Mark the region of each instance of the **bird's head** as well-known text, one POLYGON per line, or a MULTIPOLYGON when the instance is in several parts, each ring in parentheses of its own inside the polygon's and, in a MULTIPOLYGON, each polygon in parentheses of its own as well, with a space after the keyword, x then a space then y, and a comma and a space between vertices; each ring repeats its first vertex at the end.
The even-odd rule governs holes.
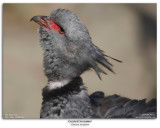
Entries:
POLYGON ((57 44, 59 43, 74 42, 78 40, 80 40, 79 41, 83 39, 84 40, 90 38, 88 31, 84 24, 80 21, 76 14, 71 11, 64 9, 58 9, 52 12, 51 12, 50 16, 36 16, 32 17, 30 21, 32 21, 36 22, 40 26, 38 30, 40 38, 43 48, 47 47, 45 43, 44 45, 43 43, 48 41, 53 42, 57 44))
POLYGON ((82 23, 74 12, 64 9, 58 9, 56 10, 51 12, 50 16, 35 16, 31 18, 31 22, 32 21, 36 22, 40 26, 38 30, 41 44, 44 50, 45 50, 44 59, 44 66, 46 69, 46 73, 48 77, 52 77, 53 79, 53 74, 57 76, 55 77, 62 76, 66 78, 73 78, 78 76, 82 74, 82 73, 90 68, 93 68, 96 72, 100 79, 101 79, 99 73, 101 72, 105 74, 107 74, 105 72, 98 67, 97 63, 101 64, 112 72, 114 73, 114 72, 111 67, 113 65, 104 57, 108 57, 120 62, 120 61, 113 58, 104 54, 103 54, 102 50, 101 50, 92 43, 92 40, 87 29, 83 23, 82 23))
POLYGON ((79 75, 90 67, 89 62, 88 62, 90 58, 86 58, 88 57, 87 55, 89 50, 85 47, 84 43, 87 42, 91 43, 90 38, 88 31, 84 24, 80 21, 76 14, 71 11, 64 9, 58 9, 52 12, 51 12, 50 16, 35 16, 31 18, 31 21, 33 21, 39 24, 38 32, 42 48, 44 49, 44 62, 45 72, 48 78, 54 80, 52 79, 56 79, 73 78, 79 76, 79 75))

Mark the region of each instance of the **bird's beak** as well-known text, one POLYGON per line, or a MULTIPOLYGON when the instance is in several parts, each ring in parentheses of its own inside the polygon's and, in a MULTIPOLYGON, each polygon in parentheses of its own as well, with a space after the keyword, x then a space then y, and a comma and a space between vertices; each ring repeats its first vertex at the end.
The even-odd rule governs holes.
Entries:
POLYGON ((49 17, 47 16, 35 16, 31 18, 30 21, 34 21, 35 22, 41 26, 45 26, 48 27, 48 25, 49 17))

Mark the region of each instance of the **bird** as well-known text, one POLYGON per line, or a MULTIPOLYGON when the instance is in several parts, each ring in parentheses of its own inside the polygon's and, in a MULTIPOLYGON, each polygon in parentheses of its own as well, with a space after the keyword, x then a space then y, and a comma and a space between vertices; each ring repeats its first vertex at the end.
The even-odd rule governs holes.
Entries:
POLYGON ((87 90, 80 75, 89 69, 93 69, 101 81, 101 77, 100 73, 108 74, 97 65, 100 64, 110 71, 115 74, 114 70, 112 69, 113 65, 109 62, 108 58, 114 60, 118 62, 123 62, 119 60, 107 55, 99 48, 93 44, 88 30, 86 27, 74 12, 67 9, 58 9, 51 12, 50 16, 40 16, 42 15, 33 16, 30 21, 33 21, 39 24, 38 31, 41 46, 44 52, 43 56, 43 60, 44 70, 45 74, 48 79, 48 83, 43 89, 42 93, 43 99, 40 115, 40 118, 54 118, 58 119, 73 118, 103 118, 108 117, 108 112, 103 116, 98 113, 100 112, 95 113, 92 109, 92 105, 100 108, 100 103, 95 100, 99 98, 104 99, 104 92, 97 92, 90 96, 88 95, 87 90))

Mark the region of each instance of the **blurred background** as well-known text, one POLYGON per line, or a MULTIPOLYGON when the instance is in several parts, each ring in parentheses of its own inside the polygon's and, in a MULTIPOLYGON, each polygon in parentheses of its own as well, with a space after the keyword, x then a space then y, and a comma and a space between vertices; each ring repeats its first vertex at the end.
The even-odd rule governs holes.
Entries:
POLYGON ((43 87, 47 84, 47 79, 43 72, 43 52, 39 42, 37 31, 38 25, 30 21, 31 18, 36 15, 50 15, 51 11, 60 8, 68 9, 74 11, 79 17, 81 21, 85 24, 89 31, 93 41, 93 43, 103 50, 108 55, 123 61, 123 63, 119 63, 112 60, 109 61, 113 64, 116 75, 105 70, 108 74, 107 76, 102 74, 102 81, 99 79, 94 71, 90 71, 86 72, 82 75, 85 85, 88 89, 88 93, 90 94, 96 91, 104 91, 106 96, 109 95, 116 94, 133 99, 141 99, 145 98, 148 100, 156 97, 156 82, 157 77, 156 68, 157 58, 156 54, 157 38, 157 4, 3 4, 3 118, 6 118, 15 116, 21 118, 39 118, 42 99, 41 93, 43 87))

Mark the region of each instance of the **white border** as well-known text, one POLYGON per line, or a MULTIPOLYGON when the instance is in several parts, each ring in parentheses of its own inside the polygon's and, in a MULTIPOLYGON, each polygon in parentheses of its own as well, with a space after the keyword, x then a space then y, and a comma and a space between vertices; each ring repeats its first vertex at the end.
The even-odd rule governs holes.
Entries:
POLYGON ((159 1, 157 0, 133 0, 135 1, 129 0, 131 1, 127 0, 75 0, 77 1, 69 0, 28 0, 24 1, 20 0, 1 0, 1 3, 156 3, 159 1))
MULTIPOLYGON (((15 128, 13 127, 20 128, 33 128, 31 127, 38 128, 55 128, 64 127, 66 128, 71 127, 67 120, 41 120, 35 119, 33 120, 31 119, 7 120, 2 119, 2 104, 0 106, 0 113, 1 117, 0 122, 0 127, 3 128, 15 128)), ((143 128, 154 128, 159 126, 160 128, 159 109, 158 110, 158 118, 153 120, 145 120, 141 119, 135 120, 131 119, 131 120, 118 119, 114 120, 93 120, 89 127, 102 128, 114 128, 114 127, 118 128, 120 127, 135 128, 139 127, 143 128)), ((26 0, 28 1, 16 0, 13 1, 9 0, 0 0, 1 5, 0 14, 2 14, 2 7, 2 3, 22 3, 20 2, 27 3, 107 3, 105 2, 110 3, 158 3, 157 6, 157 12, 158 16, 157 21, 159 21, 159 5, 158 0, 147 0, 143 1, 137 0, 132 1, 124 0, 99 0, 95 1, 87 0, 89 1, 83 0, 75 0, 77 1, 69 0, 42 0, 26 0)), ((159 56, 160 54, 158 40, 159 42, 159 32, 157 35, 157 56, 159 56)), ((159 78, 159 68, 157 67, 158 74, 157 77, 157 91, 159 92, 159 82, 160 82, 158 78, 159 78)), ((0 24, 1 30, 0 28, 1 31, 2 32, 2 15, 1 16, 0 24)), ((160 61, 158 57, 157 61, 157 65, 160 65, 160 61)), ((0 59, 2 60, 2 52, 0 52, 0 59)), ((1 32, 0 36, 1 41, 2 43, 2 34, 1 32)), ((158 98, 157 102, 158 101, 159 101, 159 96, 160 94, 159 93, 157 94, 158 98)), ((157 25, 157 30, 159 30, 159 25, 157 25)), ((0 47, 1 51, 2 49, 2 45, 1 43, 0 47)), ((0 83, 2 83, 2 75, 0 81, 0 83)), ((2 103, 2 97, 0 99, 0 103, 2 103)), ((0 92, 2 92, 2 86, 0 89, 0 92)), ((2 62, 0 64, 1 68, 2 66, 2 62)), ((159 102, 158 102, 158 106, 157 108, 159 108, 159 104, 159 102)), ((2 73, 2 67, 0 70, 1 70, 2 73)))

